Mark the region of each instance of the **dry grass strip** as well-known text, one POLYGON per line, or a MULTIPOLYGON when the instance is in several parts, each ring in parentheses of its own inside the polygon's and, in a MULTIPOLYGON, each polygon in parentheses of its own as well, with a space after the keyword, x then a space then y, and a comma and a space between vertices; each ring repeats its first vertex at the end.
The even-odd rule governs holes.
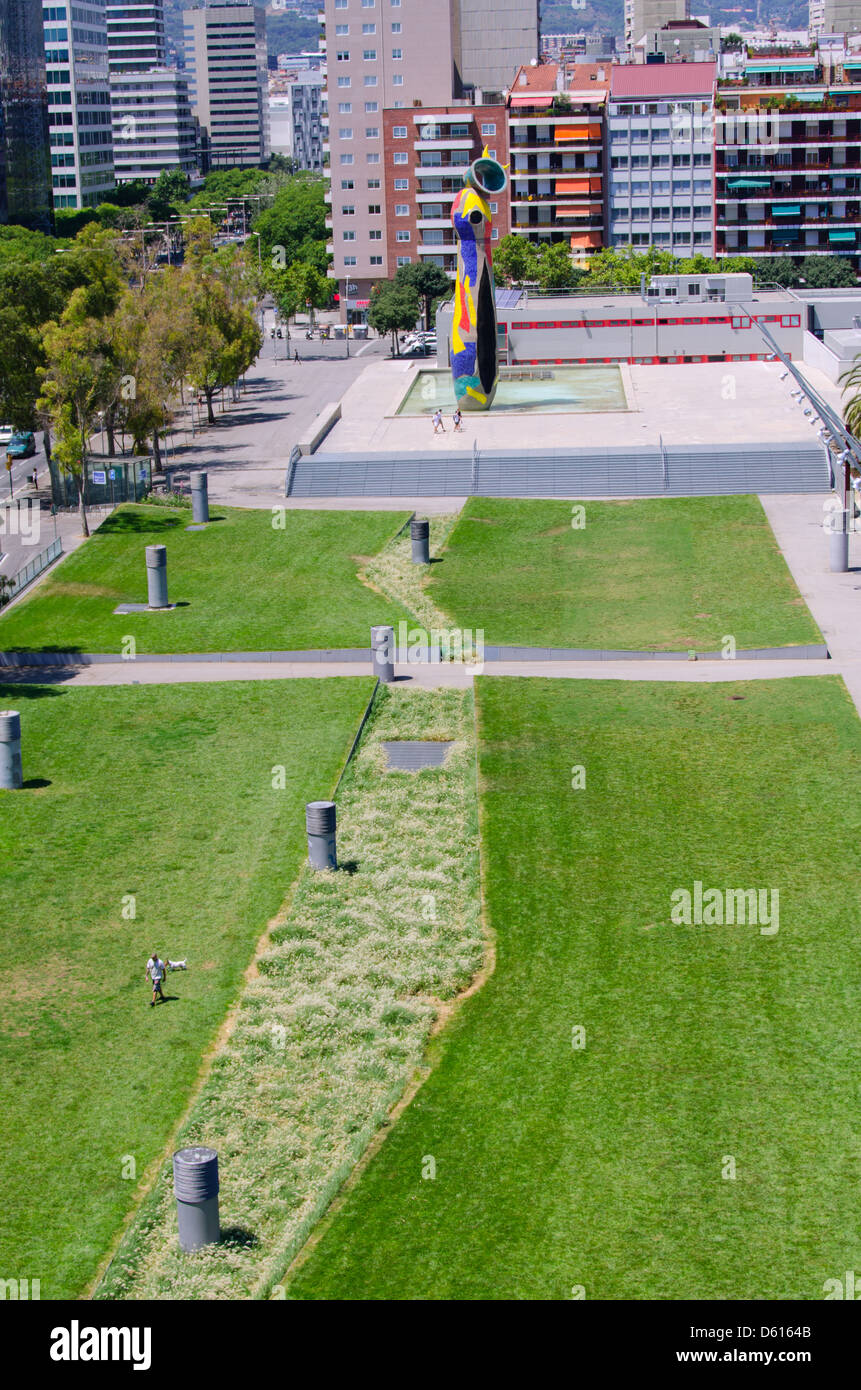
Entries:
POLYGON ((339 873, 303 874, 282 920, 276 923, 240 1004, 236 1023, 199 1096, 179 1143, 207 1143, 219 1150, 223 1244, 188 1257, 178 1247, 170 1165, 166 1163, 95 1296, 99 1298, 160 1299, 240 1299, 266 1296, 420 1070, 427 1040, 435 1021, 481 969, 484 951, 480 911, 474 733, 471 691, 383 689, 338 795, 339 873), (397 738, 455 740, 444 767, 411 773, 386 772, 382 741, 397 738))

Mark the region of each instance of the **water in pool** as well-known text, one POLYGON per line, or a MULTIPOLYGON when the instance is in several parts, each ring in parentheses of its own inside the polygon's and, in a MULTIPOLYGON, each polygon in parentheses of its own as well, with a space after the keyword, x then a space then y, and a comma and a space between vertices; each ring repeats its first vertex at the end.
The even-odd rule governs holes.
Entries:
MULTIPOLYGON (((628 406, 621 374, 618 365, 597 365, 512 369, 514 375, 502 374, 490 414, 510 412, 551 413, 570 413, 626 411, 628 406)), ((431 415, 437 408, 450 415, 455 409, 455 399, 450 371, 420 369, 396 413, 410 416, 431 415)))

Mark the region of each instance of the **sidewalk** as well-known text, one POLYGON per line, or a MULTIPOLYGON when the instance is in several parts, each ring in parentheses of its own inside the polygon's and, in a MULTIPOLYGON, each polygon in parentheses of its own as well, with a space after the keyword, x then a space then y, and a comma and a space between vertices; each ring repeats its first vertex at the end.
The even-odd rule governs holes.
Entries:
POLYGON ((849 572, 832 574, 829 570, 829 536, 823 531, 824 507, 829 494, 817 495, 773 495, 759 497, 783 555, 803 598, 820 628, 833 659, 829 666, 843 674, 857 709, 861 715, 861 533, 855 532, 849 538, 849 572))

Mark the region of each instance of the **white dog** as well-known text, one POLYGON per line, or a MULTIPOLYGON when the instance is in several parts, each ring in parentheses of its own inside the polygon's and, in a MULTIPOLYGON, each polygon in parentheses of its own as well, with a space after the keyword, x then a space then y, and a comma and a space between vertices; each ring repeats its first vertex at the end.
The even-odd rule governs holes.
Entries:
POLYGON ((167 960, 168 967, 171 971, 182 970, 187 970, 187 958, 180 961, 167 960))

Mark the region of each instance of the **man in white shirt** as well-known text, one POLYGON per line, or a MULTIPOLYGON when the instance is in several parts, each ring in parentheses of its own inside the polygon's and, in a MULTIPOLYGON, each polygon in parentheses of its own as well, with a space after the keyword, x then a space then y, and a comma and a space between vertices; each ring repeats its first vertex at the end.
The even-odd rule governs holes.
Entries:
POLYGON ((151 957, 147 962, 145 976, 152 982, 152 991, 151 1008, 155 1005, 157 995, 164 1003, 164 997, 162 991, 162 983, 166 970, 165 963, 159 957, 158 952, 154 950, 151 957))

